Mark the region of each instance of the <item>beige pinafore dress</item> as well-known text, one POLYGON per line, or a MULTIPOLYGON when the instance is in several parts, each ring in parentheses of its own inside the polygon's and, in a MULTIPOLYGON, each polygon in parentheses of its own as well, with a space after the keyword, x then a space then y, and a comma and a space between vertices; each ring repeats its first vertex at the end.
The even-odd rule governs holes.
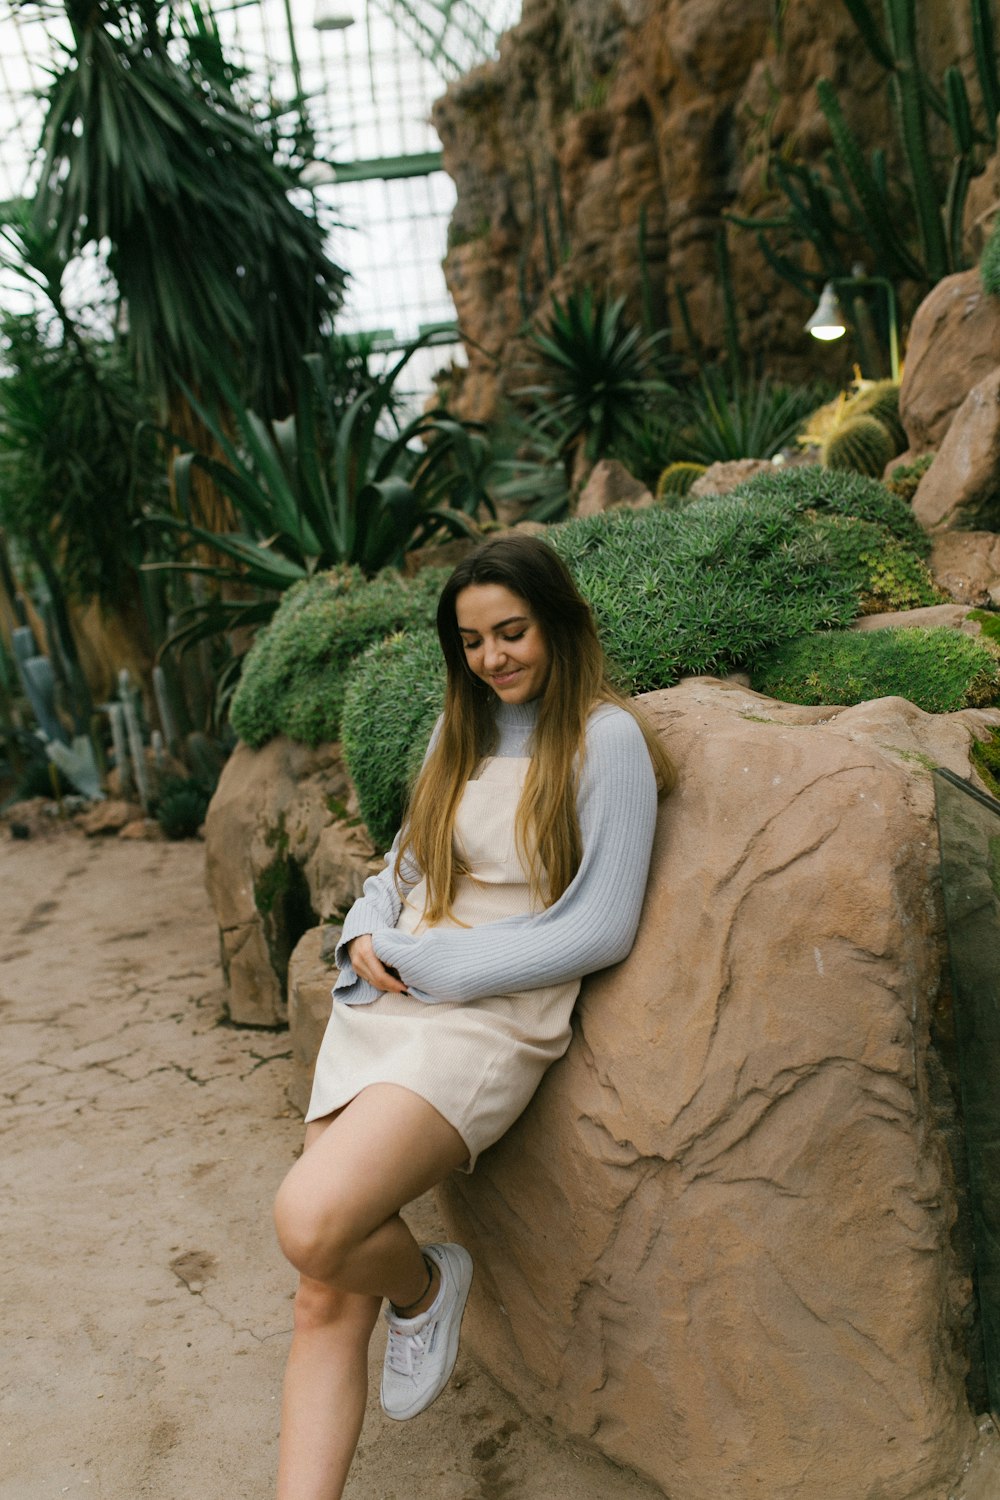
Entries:
MULTIPOLYGON (((317 1119, 345 1105, 366 1086, 383 1081, 405 1086, 424 1098, 455 1127, 469 1148, 469 1171, 480 1153, 500 1137, 526 1107, 547 1068, 567 1050, 571 1036, 570 1019, 581 981, 575 979, 557 985, 518 991, 469 1002, 428 1003, 406 995, 383 993, 371 1004, 349 1005, 335 1001, 318 1057, 307 1120, 317 1119)), ((526 758, 486 758, 466 788, 457 811, 455 837, 471 872, 459 880, 450 926, 473 926, 541 910, 531 893, 529 879, 514 837, 516 810, 530 761, 526 758)), ((396 928, 413 934, 421 932, 425 889, 422 879, 407 895, 396 928)))

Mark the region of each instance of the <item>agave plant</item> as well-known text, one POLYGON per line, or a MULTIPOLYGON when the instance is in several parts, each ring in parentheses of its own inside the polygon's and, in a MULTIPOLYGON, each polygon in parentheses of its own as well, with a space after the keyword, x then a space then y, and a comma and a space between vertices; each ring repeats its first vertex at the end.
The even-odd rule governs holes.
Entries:
POLYGON ((190 400, 221 456, 200 452, 185 444, 175 457, 173 469, 177 511, 149 514, 145 523, 162 535, 172 535, 181 554, 173 560, 145 563, 150 570, 172 569, 217 580, 222 589, 212 600, 189 607, 168 644, 182 648, 237 625, 257 626, 269 620, 283 591, 299 580, 342 563, 356 563, 368 574, 402 563, 405 552, 442 534, 477 535, 473 515, 490 501, 485 488, 490 448, 481 430, 440 411, 422 413, 400 426, 394 418, 396 380, 417 347, 419 340, 340 413, 319 354, 304 357, 295 415, 269 421, 246 409, 234 406, 237 432, 231 437, 224 424, 191 396, 190 400), (210 530, 194 519, 193 484, 197 474, 205 475, 232 506, 239 526, 224 532, 210 530))
POLYGON ((565 451, 580 445, 589 463, 633 433, 640 425, 655 399, 670 388, 663 377, 665 333, 645 334, 625 318, 624 299, 609 300, 586 288, 569 294, 564 302, 554 297, 548 321, 531 334, 530 343, 542 366, 542 379, 515 393, 533 401, 532 423, 543 433, 553 430, 561 435, 565 451))
POLYGON ((684 396, 686 418, 676 436, 673 457, 703 464, 745 458, 771 458, 795 438, 804 422, 830 394, 820 385, 789 386, 772 380, 766 375, 748 375, 727 367, 702 367, 697 381, 684 396))

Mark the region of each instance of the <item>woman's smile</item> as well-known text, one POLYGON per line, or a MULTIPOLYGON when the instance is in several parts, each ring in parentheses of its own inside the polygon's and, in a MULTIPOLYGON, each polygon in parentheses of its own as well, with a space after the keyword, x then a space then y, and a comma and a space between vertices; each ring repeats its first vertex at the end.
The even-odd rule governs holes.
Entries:
POLYGON ((472 584, 463 589, 455 599, 456 619, 469 671, 487 683, 504 702, 523 703, 539 697, 545 689, 550 667, 550 654, 547 641, 528 603, 501 584, 472 584))

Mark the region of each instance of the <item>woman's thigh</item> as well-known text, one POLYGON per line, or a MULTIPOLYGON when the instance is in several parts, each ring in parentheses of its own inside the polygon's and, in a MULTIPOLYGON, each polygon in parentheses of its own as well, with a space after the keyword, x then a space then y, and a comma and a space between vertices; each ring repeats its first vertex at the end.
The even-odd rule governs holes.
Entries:
POLYGON ((337 1114, 309 1123, 303 1155, 287 1175, 278 1197, 278 1221, 308 1217, 314 1234, 325 1227, 330 1236, 360 1241, 468 1159, 468 1149, 459 1134, 432 1105, 410 1090, 394 1084, 377 1084, 363 1090, 337 1114))

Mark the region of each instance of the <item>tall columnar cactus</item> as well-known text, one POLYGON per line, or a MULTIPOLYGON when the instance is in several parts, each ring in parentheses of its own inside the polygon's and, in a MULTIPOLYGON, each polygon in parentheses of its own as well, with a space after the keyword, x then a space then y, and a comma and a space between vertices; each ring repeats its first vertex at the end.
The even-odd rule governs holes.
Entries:
POLYGON ((969 181, 981 164, 982 147, 996 141, 1000 91, 992 0, 968 0, 980 98, 979 127, 973 125, 973 112, 962 71, 948 67, 939 86, 929 78, 919 57, 917 0, 882 0, 882 20, 876 17, 873 0, 842 0, 863 40, 887 76, 906 172, 905 190, 910 204, 916 239, 910 237, 900 217, 898 192, 891 195, 885 153, 877 148, 868 158, 849 124, 833 83, 820 79, 816 91, 834 143, 822 171, 802 162, 788 161, 776 150, 770 164, 775 182, 786 200, 783 212, 772 217, 733 220, 756 231, 760 248, 779 274, 804 292, 814 292, 830 276, 847 275, 859 242, 871 247, 880 276, 931 286, 948 272, 962 268, 962 219, 969 181), (948 123, 952 146, 950 170, 945 173, 931 146, 931 115, 948 123), (821 269, 806 268, 787 247, 790 241, 811 245, 821 269), (786 248, 778 249, 774 235, 780 233, 786 248))

